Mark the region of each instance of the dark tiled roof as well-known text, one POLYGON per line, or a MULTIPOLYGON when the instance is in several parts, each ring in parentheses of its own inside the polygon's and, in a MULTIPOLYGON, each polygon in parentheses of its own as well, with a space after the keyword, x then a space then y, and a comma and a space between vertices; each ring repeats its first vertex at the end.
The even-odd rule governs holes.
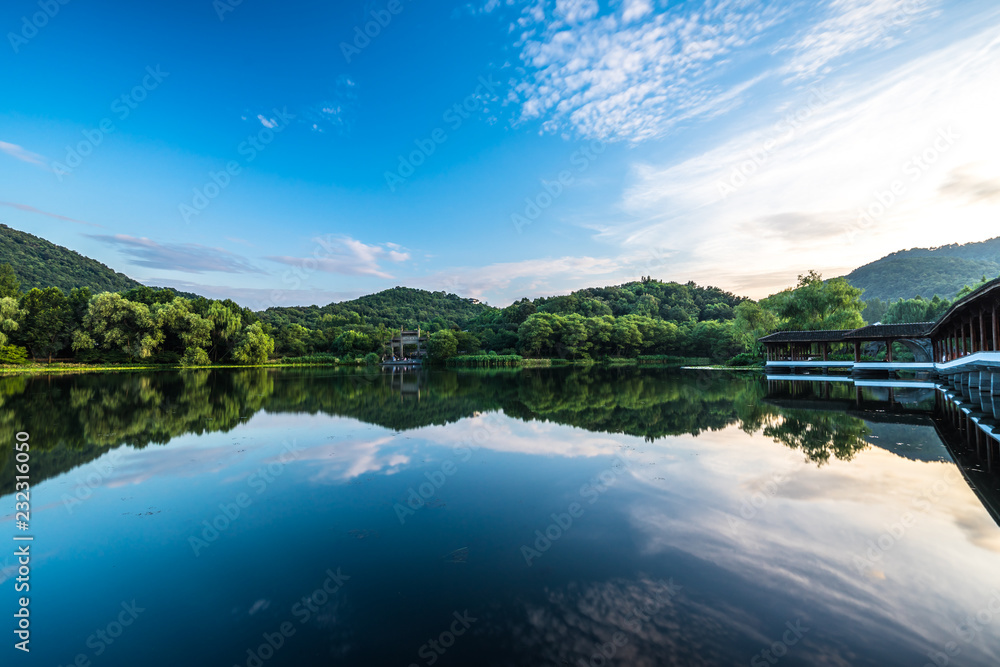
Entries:
POLYGON ((760 342, 780 343, 799 342, 835 342, 841 340, 845 335, 852 332, 849 330, 819 330, 815 331, 783 331, 774 333, 759 339, 760 342))
POLYGON ((934 326, 934 322, 923 322, 906 324, 881 324, 871 325, 853 330, 788 331, 777 332, 758 339, 761 343, 793 343, 855 341, 877 340, 888 338, 916 338, 927 337, 934 326))
POLYGON ((949 309, 938 321, 934 329, 935 332, 946 323, 950 321, 952 317, 971 303, 977 300, 988 293, 1000 291, 1000 278, 990 282, 954 303, 949 309))
POLYGON ((935 322, 922 322, 920 323, 892 324, 879 324, 863 327, 846 333, 843 338, 847 340, 870 340, 884 338, 898 338, 927 337, 934 326, 935 322))

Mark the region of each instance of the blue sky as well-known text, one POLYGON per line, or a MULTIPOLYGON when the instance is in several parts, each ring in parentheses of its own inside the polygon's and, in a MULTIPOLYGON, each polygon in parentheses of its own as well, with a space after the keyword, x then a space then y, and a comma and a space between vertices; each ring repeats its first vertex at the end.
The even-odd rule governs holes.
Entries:
POLYGON ((215 297, 231 297, 251 307, 320 304, 403 285, 479 297, 495 304, 647 276, 715 285, 756 298, 780 290, 811 268, 836 276, 900 248, 982 240, 996 235, 1000 190, 1000 133, 995 115, 1000 96, 1000 10, 990 1, 894 0, 795 2, 604 0, 355 1, 180 0, 163 4, 65 0, 12 0, 1 7, 0 221, 77 250, 148 284, 173 286, 215 297))

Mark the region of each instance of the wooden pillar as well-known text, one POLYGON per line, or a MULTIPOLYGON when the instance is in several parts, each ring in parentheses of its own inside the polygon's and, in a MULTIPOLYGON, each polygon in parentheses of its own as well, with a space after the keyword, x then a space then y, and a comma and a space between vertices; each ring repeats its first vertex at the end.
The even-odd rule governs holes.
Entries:
POLYGON ((886 343, 887 347, 886 358, 887 363, 892 363, 893 359, 893 340, 889 339, 886 343))
POLYGON ((1000 352, 1000 311, 997 311, 997 306, 994 302, 993 307, 993 352, 1000 352))
POLYGON ((824 362, 828 361, 829 351, 829 342, 824 342, 820 345, 822 345, 822 359, 824 362))
POLYGON ((860 341, 854 341, 854 359, 855 363, 859 363, 861 360, 860 345, 860 341))
POLYGON ((959 345, 960 349, 959 356, 966 356, 966 340, 965 323, 963 320, 960 324, 961 334, 959 338, 959 345))
POLYGON ((979 343, 979 350, 977 351, 983 352, 987 351, 986 331, 985 322, 985 311, 981 307, 979 315, 979 326, 980 330, 979 343))

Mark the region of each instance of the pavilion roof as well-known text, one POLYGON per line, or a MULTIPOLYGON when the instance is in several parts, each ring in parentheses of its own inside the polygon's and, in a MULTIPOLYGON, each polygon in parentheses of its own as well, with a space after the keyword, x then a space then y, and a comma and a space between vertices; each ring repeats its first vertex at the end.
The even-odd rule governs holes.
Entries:
POLYGON ((873 340, 893 338, 916 338, 927 337, 934 326, 935 322, 920 322, 918 323, 890 324, 876 324, 845 332, 843 340, 873 340))
POLYGON ((835 342, 842 340, 845 334, 850 333, 850 330, 815 330, 813 331, 782 331, 770 334, 759 339, 760 342, 768 343, 835 342))
POLYGON ((1000 278, 999 278, 983 285, 983 286, 953 303, 946 313, 941 317, 933 328, 934 333, 939 329, 955 315, 967 308, 974 302, 991 293, 996 298, 1000 298, 1000 278))

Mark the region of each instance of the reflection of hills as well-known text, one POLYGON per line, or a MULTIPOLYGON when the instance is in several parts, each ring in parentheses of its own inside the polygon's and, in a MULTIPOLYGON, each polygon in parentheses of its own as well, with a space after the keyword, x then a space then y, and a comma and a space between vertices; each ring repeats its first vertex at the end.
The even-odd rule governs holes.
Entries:
MULTIPOLYGON (((865 443, 866 429, 862 419, 828 411, 806 410, 765 403, 766 384, 756 378, 717 373, 674 373, 648 368, 571 367, 510 372, 474 371, 424 371, 402 374, 363 369, 225 370, 0 378, 0 436, 10 443, 16 430, 32 433, 32 480, 37 483, 92 460, 118 445, 164 444, 183 433, 228 432, 258 412, 325 414, 346 417, 398 431, 455 422, 482 412, 500 410, 512 418, 553 422, 597 432, 621 433, 649 439, 714 430, 737 424, 747 432, 760 432, 802 452, 819 464, 833 456, 849 460, 865 443)), ((0 459, 0 493, 13 490, 13 454, 0 459)))
MULTIPOLYGON (((36 483, 94 459, 122 444, 141 448, 151 444, 164 444, 181 434, 229 431, 259 411, 339 415, 397 431, 451 423, 484 411, 502 410, 510 417, 571 425, 593 431, 621 433, 650 438, 720 429, 740 420, 733 396, 761 393, 759 383, 716 374, 692 382, 692 377, 644 369, 563 368, 519 372, 435 371, 402 374, 360 369, 302 369, 279 371, 262 369, 108 374, 0 378, 0 436, 11 442, 16 431, 26 430, 32 435, 32 479, 36 483)), ((10 456, 0 459, 0 493, 13 489, 13 460, 10 456)))

